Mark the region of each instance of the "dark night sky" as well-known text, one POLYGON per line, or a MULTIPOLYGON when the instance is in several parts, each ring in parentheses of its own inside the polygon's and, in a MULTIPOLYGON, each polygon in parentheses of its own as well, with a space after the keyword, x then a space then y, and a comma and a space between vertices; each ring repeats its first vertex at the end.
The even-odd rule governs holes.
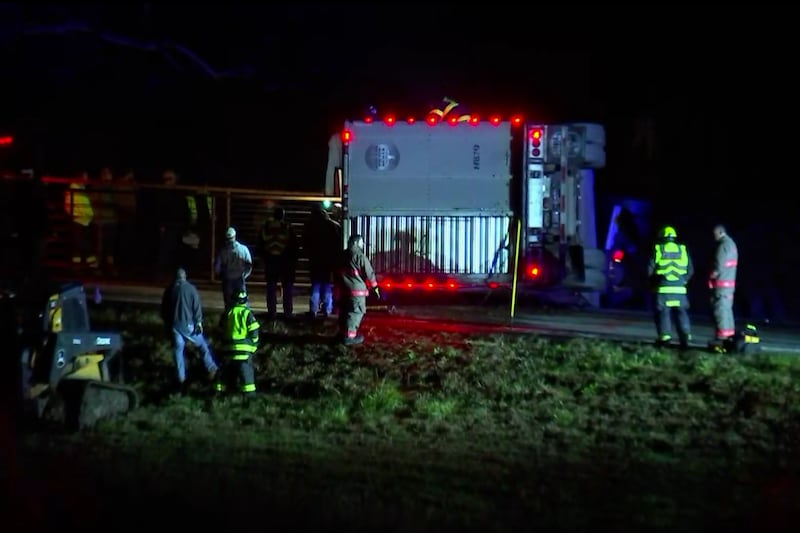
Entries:
MULTIPOLYGON (((0 72, 4 102, 13 102, 0 126, 35 138, 49 165, 67 170, 82 166, 135 166, 143 175, 174 164, 198 182, 224 175, 240 177, 242 182, 274 183, 278 176, 292 176, 300 188, 320 185, 328 137, 346 117, 358 116, 370 102, 385 110, 417 109, 417 115, 446 94, 478 110, 516 112, 546 120, 603 121, 608 131, 609 167, 604 178, 607 187, 636 194, 677 181, 712 192, 720 183, 780 171, 769 148, 759 140, 791 120, 797 84, 792 80, 789 17, 784 13, 758 12, 753 5, 738 9, 688 6, 588 8, 573 4, 563 13, 530 6, 530 14, 508 5, 380 4, 205 7, 131 3, 121 7, 0 4, 0 72), (656 159, 647 162, 632 144, 636 117, 654 117, 657 135, 656 159), (185 46, 218 72, 232 73, 215 79, 175 45, 185 46)), ((738 186, 730 193, 745 196, 738 186)))

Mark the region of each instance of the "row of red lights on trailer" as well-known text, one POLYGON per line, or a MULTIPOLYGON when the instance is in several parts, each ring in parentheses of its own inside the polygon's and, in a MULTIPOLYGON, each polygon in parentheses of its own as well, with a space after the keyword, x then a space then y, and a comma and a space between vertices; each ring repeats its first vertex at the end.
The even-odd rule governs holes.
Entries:
POLYGON ((443 283, 439 283, 433 280, 427 280, 421 283, 419 283, 414 280, 408 279, 401 281, 396 281, 389 278, 384 278, 379 285, 385 289, 409 289, 420 288, 428 290, 439 289, 445 289, 454 290, 459 288, 458 283, 454 280, 448 280, 443 283))
MULTIPOLYGON (((534 127, 529 130, 529 134, 533 147, 540 147, 543 134, 542 128, 534 127)), ((342 132, 342 138, 343 142, 348 143, 353 140, 353 135, 351 130, 347 129, 342 132)), ((437 115, 431 115, 425 120, 429 125, 433 126, 442 121, 437 115)), ((390 127, 396 123, 397 119, 392 114, 384 118, 384 123, 390 127)), ((480 118, 476 115, 470 115, 466 122, 474 126, 480 123, 480 118)), ((523 120, 521 116, 516 116, 511 118, 510 122, 515 126, 521 125, 523 120)), ((488 121, 493 125, 498 126, 503 120, 498 116, 493 116, 488 121)), ((455 126, 460 122, 458 116, 453 116, 447 120, 451 125, 455 126)), ((409 124, 414 124, 417 120, 411 116, 405 121, 409 124)), ((372 117, 366 117, 364 122, 369 123, 373 122, 372 117)))
MULTIPOLYGON (((455 290, 459 288, 458 283, 454 280, 450 279, 443 283, 439 283, 435 280, 429 279, 421 283, 411 279, 406 279, 402 281, 396 281, 389 278, 383 278, 379 284, 382 288, 389 290, 394 289, 404 289, 406 290, 419 288, 427 290, 442 289, 455 290)), ((530 265, 527 269, 526 274, 528 278, 535 279, 539 277, 540 273, 539 267, 535 265, 530 265)), ((500 284, 492 282, 488 284, 490 288, 498 288, 500 284)))
MULTIPOLYGON (((453 115, 446 119, 444 119, 435 114, 429 114, 425 120, 428 124, 432 126, 445 121, 452 125, 456 125, 462 122, 467 122, 472 125, 478 125, 481 121, 480 116, 472 114, 465 116, 469 118, 462 119, 462 116, 457 115, 453 115)), ((393 126, 399 121, 395 115, 388 115, 383 118, 383 122, 388 126, 393 126)), ((502 118, 498 115, 493 115, 488 120, 491 124, 497 126, 502 122, 502 118)), ((522 116, 514 116, 509 120, 513 125, 518 126, 522 124, 523 120, 522 116)), ((413 124, 417 122, 416 117, 409 117, 404 121, 409 124, 413 124)), ((364 118, 364 123, 373 123, 375 119, 371 116, 368 116, 364 118)))

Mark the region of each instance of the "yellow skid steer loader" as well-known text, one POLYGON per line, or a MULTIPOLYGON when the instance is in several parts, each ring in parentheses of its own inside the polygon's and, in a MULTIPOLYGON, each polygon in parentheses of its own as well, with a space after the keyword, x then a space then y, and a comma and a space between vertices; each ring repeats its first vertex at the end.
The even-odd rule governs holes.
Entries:
POLYGON ((48 296, 37 312, 32 314, 19 332, 21 393, 23 413, 41 419, 58 421, 73 430, 91 427, 99 420, 128 412, 138 405, 138 396, 135 390, 123 383, 122 339, 119 333, 91 331, 85 290, 81 283, 64 285, 48 296))

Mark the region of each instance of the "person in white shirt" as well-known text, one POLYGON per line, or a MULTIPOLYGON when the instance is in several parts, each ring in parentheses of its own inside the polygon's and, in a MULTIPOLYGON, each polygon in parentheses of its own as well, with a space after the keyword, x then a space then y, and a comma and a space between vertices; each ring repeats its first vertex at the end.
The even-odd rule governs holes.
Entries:
POLYGON ((214 266, 216 274, 221 278, 224 305, 227 310, 235 304, 234 298, 239 292, 246 291, 246 280, 252 272, 253 264, 251 253, 248 247, 237 241, 236 236, 236 231, 233 227, 229 227, 226 232, 226 241, 217 255, 214 266))

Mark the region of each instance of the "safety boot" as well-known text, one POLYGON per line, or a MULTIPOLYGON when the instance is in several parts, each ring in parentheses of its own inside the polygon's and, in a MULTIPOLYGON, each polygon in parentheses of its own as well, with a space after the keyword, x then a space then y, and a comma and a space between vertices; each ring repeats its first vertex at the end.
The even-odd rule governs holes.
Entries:
POLYGON ((655 342, 655 346, 661 348, 661 347, 665 347, 669 345, 671 341, 671 335, 667 334, 665 334, 657 338, 655 342))
POLYGON ((351 346, 355 345, 362 344, 365 340, 363 335, 358 335, 354 337, 345 337, 342 342, 343 345, 347 346, 351 346))

